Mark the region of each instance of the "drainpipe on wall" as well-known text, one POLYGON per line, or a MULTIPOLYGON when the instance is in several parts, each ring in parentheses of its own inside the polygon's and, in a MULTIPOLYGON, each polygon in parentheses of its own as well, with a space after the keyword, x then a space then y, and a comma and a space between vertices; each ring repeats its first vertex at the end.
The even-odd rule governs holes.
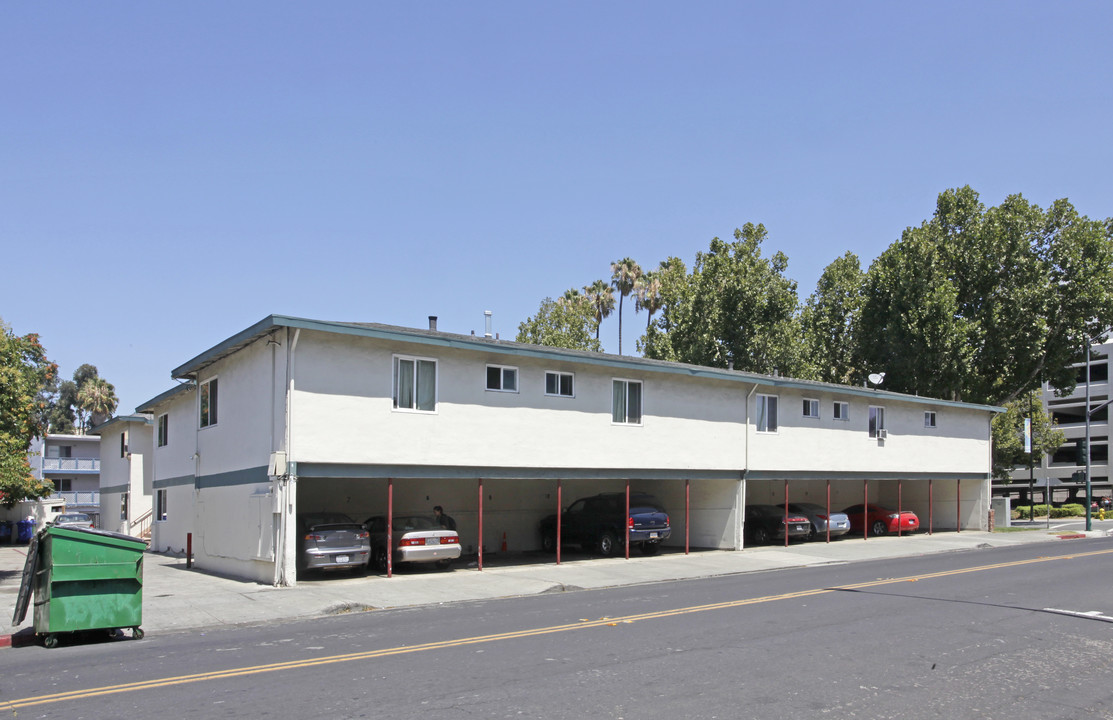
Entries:
POLYGON ((292 440, 292 422, 295 358, 296 347, 300 338, 300 329, 295 329, 292 338, 287 328, 287 352, 285 394, 285 416, 284 439, 287 469, 286 474, 281 478, 279 490, 280 514, 279 528, 280 542, 276 550, 276 585, 296 586, 296 569, 292 566, 291 558, 296 558, 296 539, 294 538, 292 517, 296 512, 296 477, 289 469, 295 467, 292 440))

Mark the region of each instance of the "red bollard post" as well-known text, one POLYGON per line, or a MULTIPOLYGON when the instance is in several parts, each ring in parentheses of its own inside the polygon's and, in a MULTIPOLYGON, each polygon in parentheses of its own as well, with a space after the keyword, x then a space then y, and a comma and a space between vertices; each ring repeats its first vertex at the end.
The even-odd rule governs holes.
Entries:
POLYGON ((192 567, 192 533, 187 533, 186 554, 186 568, 189 569, 192 567))

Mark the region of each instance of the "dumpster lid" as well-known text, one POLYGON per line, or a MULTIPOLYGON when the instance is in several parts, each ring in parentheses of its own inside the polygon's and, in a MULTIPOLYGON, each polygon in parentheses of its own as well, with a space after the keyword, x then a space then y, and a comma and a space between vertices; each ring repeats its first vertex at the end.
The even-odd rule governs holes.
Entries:
POLYGON ((41 530, 40 533, 63 536, 81 534, 89 534, 121 541, 125 541, 133 543, 140 543, 146 546, 149 542, 141 538, 121 533, 92 528, 73 526, 52 526, 48 525, 41 530))

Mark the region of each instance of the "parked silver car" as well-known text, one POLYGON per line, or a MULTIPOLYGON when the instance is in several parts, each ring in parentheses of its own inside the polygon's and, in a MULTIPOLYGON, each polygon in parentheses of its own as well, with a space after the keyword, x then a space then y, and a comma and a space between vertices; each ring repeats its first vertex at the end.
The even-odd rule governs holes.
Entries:
POLYGON ((84 513, 69 512, 58 515, 50 523, 57 527, 79 527, 93 529, 94 523, 91 517, 84 513))
POLYGON ((365 520, 364 526, 369 530, 373 549, 369 565, 373 569, 384 573, 387 568, 388 546, 393 556, 392 563, 435 563, 439 569, 447 569, 455 559, 460 557, 462 550, 457 531, 444 529, 433 518, 425 516, 397 516, 392 519, 392 541, 387 541, 387 517, 375 516, 365 520))
POLYGON ((301 539, 298 556, 298 570, 360 569, 366 565, 370 556, 370 545, 368 532, 364 527, 343 513, 330 512, 300 513, 297 518, 298 533, 301 539))
POLYGON ((825 507, 812 503, 789 503, 788 507, 790 512, 804 515, 809 519, 811 526, 807 539, 814 540, 827 536, 828 524, 830 524, 830 536, 834 538, 850 532, 850 521, 848 516, 844 513, 832 511, 829 516, 825 507))

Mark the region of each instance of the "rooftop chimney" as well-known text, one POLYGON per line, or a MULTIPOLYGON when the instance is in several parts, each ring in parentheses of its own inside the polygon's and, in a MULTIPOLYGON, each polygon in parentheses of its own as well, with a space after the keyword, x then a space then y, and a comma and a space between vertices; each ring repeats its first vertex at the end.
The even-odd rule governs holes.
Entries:
POLYGON ((430 315, 432 316, 428 316, 429 330, 433 331, 437 331, 437 316, 430 315))
POLYGON ((485 319, 485 333, 484 337, 488 339, 492 338, 492 311, 487 310, 484 311, 485 319))

